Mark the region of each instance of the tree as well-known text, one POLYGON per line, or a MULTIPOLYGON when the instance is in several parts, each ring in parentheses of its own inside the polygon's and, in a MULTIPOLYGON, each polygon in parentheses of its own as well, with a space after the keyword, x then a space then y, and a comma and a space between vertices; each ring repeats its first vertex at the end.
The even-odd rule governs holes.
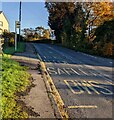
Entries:
POLYGON ((95 37, 94 36, 95 29, 100 25, 106 21, 112 20, 114 18, 114 14, 113 9, 114 11, 114 7, 113 3, 109 2, 87 2, 83 3, 83 8, 86 14, 87 20, 88 18, 87 22, 88 30, 87 34, 88 36, 88 41, 90 41, 94 40, 95 37))
POLYGON ((42 39, 46 38, 44 39, 49 39, 50 37, 50 35, 49 30, 44 28, 45 27, 40 26, 39 28, 39 26, 34 29, 32 28, 26 28, 22 30, 24 38, 28 41, 32 41, 42 39))
POLYGON ((68 2, 64 3, 52 3, 48 2, 48 4, 46 1, 46 7, 48 10, 49 14, 49 18, 48 23, 52 30, 53 29, 55 31, 55 35, 58 41, 59 41, 60 43, 61 41, 64 46, 68 46, 71 47, 78 43, 75 41, 79 41, 81 38, 82 42, 85 36, 85 30, 86 28, 85 23, 84 12, 83 12, 81 3, 73 3, 75 2, 66 3, 68 2))
POLYGON ((50 39, 50 33, 48 29, 45 29, 43 32, 43 38, 46 39, 50 39))
MULTIPOLYGON (((97 45, 97 49, 98 47, 101 53, 99 54, 102 54, 105 47, 107 49, 111 44, 111 42, 109 42, 110 36, 112 35, 111 31, 105 35, 96 31, 98 31, 102 29, 103 33, 105 30, 103 29, 108 29, 110 23, 107 21, 109 21, 113 20, 114 16, 114 4, 110 2, 82 2, 84 3, 78 2, 72 2, 66 3, 68 2, 62 3, 50 2, 46 2, 46 7, 49 13, 48 22, 49 25, 52 30, 54 30, 55 35, 58 41, 58 42, 62 42, 62 45, 69 47, 73 49, 83 50, 90 51, 89 49, 91 49, 91 51, 94 49, 93 46, 95 47, 96 45, 96 41, 99 40, 98 44, 97 45), (107 40, 104 39, 106 35, 107 39, 107 40), (101 34, 101 38, 100 36, 99 34, 101 34), (108 22, 107 24, 105 23, 108 22), (102 48, 103 45, 103 50, 102 48)), ((108 52, 107 55, 109 54, 108 52)))
POLYGON ((96 29, 95 34, 96 37, 94 41, 93 41, 95 45, 95 50, 104 55, 111 56, 112 54, 112 46, 114 43, 114 34, 113 36, 114 32, 114 18, 113 20, 107 21, 106 21, 96 29))
POLYGON ((65 15, 67 12, 68 11, 72 12, 75 5, 73 4, 75 3, 70 2, 72 3, 59 2, 61 3, 57 2, 47 2, 46 1, 45 6, 47 9, 49 13, 48 22, 48 24, 52 30, 56 31, 54 32, 57 40, 59 42, 61 42, 61 36, 63 24, 63 20, 65 16, 65 15))
POLYGON ((14 44, 15 33, 14 32, 10 32, 4 31, 2 36, 4 39, 4 45, 7 46, 13 46, 14 44))
POLYGON ((44 37, 43 36, 44 27, 40 26, 39 28, 39 26, 35 28, 36 32, 38 33, 40 37, 44 37))

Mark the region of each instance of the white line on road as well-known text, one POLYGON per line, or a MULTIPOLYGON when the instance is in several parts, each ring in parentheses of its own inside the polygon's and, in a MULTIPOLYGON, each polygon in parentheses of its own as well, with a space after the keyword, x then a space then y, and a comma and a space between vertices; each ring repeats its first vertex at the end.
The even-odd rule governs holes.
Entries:
POLYGON ((43 57, 46 59, 46 56, 43 57))
POLYGON ((87 73, 82 70, 78 68, 78 70, 82 72, 83 74, 88 75, 87 73))

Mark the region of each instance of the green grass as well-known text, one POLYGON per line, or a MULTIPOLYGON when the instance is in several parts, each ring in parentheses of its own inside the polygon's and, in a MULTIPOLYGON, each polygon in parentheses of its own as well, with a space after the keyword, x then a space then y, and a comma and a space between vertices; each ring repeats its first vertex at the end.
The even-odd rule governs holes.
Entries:
POLYGON ((0 101, 2 110, 0 111, 3 119, 14 118, 14 119, 17 118, 28 118, 28 114, 24 111, 23 110, 21 105, 19 105, 17 101, 18 101, 18 96, 15 94, 18 92, 24 92, 26 90, 27 86, 31 85, 30 84, 29 77, 30 79, 30 74, 27 73, 27 68, 25 67, 20 66, 18 62, 16 62, 8 57, 7 55, 6 55, 2 57, 2 77, 0 77, 0 92, 2 92, 2 95, 0 101))
POLYGON ((25 47, 25 43, 23 42, 19 42, 18 44, 17 51, 15 51, 15 47, 14 46, 12 47, 8 47, 4 46, 3 50, 4 54, 14 54, 16 52, 24 52, 25 47))

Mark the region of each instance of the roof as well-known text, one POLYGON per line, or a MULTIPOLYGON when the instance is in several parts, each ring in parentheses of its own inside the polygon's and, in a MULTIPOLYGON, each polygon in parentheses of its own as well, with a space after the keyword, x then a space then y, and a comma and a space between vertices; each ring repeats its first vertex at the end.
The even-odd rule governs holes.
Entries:
POLYGON ((0 15, 2 12, 4 11, 0 11, 0 15))
POLYGON ((6 19, 9 25, 9 22, 3 11, 0 11, 0 15, 2 12, 3 14, 6 19))
POLYGON ((3 11, 0 11, 0 15, 2 13, 7 21, 9 25, 9 22, 3 11))

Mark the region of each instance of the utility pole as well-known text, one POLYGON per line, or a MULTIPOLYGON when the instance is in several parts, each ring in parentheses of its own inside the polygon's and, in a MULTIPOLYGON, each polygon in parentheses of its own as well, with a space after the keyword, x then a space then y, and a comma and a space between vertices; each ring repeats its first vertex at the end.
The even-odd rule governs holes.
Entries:
POLYGON ((21 2, 20 0, 19 12, 19 24, 20 22, 19 31, 19 41, 20 41, 21 29, 21 2))

